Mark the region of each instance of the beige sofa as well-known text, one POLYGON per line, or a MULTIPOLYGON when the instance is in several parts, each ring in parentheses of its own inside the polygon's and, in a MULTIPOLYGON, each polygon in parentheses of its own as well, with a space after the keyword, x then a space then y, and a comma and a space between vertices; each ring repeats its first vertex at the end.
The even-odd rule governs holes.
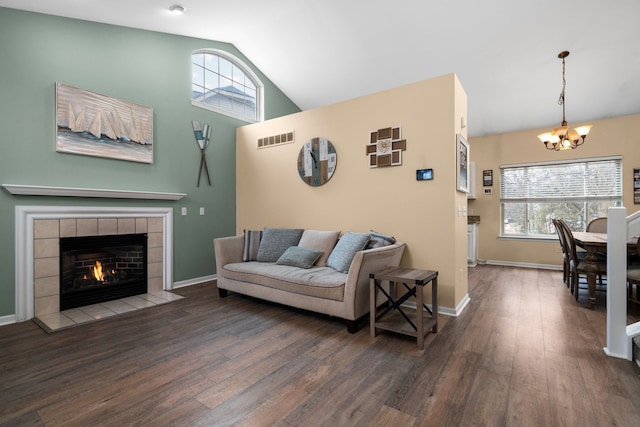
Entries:
MULTIPOLYGON (((242 261, 246 256, 245 235, 213 239, 214 243, 217 277, 217 287, 221 297, 227 297, 227 291, 234 292, 290 306, 338 317, 345 320, 348 331, 354 334, 358 329, 358 321, 369 312, 369 275, 388 266, 398 266, 406 245, 398 242, 384 246, 361 250, 355 253, 346 273, 324 265, 327 258, 325 254, 319 265, 315 264, 310 268, 304 268, 288 265, 281 265, 276 262, 242 261)), ((305 245, 314 244, 307 239, 305 245)))

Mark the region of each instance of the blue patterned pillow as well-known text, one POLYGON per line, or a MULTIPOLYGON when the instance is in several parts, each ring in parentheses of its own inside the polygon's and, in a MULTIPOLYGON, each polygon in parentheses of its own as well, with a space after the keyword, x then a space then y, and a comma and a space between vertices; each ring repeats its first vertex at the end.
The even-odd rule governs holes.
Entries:
POLYGON ((343 273, 348 273, 352 261, 355 256, 356 252, 363 250, 369 241, 370 237, 369 233, 359 233, 347 232, 340 238, 330 255, 327 261, 327 266, 343 273))
POLYGON ((306 269, 311 268, 318 259, 324 253, 320 251, 316 251, 296 246, 292 246, 287 249, 277 261, 276 264, 297 267, 306 269))
POLYGON ((262 236, 262 230, 248 230, 244 229, 244 242, 243 257, 243 261, 256 261, 259 247, 262 236))
POLYGON ((262 262, 276 262, 287 249, 292 246, 297 246, 304 230, 302 229, 287 229, 265 228, 263 234, 259 247, 257 255, 257 261, 262 262))

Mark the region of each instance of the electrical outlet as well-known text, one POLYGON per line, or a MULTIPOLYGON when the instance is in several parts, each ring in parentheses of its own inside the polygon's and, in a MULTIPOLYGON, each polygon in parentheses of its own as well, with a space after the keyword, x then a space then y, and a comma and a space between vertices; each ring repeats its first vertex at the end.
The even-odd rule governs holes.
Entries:
POLYGON ((181 211, 181 215, 184 216, 188 215, 187 214, 187 207, 182 207, 181 211))
POLYGON ((206 215, 205 214, 205 209, 204 207, 200 207, 199 214, 202 216, 206 215))

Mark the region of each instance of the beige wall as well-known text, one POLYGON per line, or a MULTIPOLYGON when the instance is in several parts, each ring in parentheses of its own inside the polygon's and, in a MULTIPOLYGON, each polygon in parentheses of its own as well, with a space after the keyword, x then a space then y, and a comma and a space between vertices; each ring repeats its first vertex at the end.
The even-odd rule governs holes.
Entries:
MULTIPOLYGON (((481 137, 471 138, 470 142, 473 159, 476 163, 477 200, 469 200, 469 208, 473 213, 481 216, 481 222, 478 226, 478 259, 483 260, 520 264, 547 265, 562 265, 557 242, 511 240, 498 238, 500 230, 500 165, 582 158, 588 158, 621 155, 623 159, 623 202, 628 215, 638 210, 640 206, 633 203, 633 168, 640 168, 640 136, 637 131, 640 127, 640 115, 623 117, 589 122, 594 125, 584 144, 576 149, 558 152, 546 150, 536 136, 548 129, 535 129, 481 137), (482 172, 485 168, 493 170, 494 182, 492 195, 482 195, 482 172)), ((568 123, 573 127, 589 123, 568 123)))
POLYGON ((456 216, 457 206, 466 205, 466 196, 456 191, 455 177, 456 153, 455 133, 464 131, 460 128, 461 116, 466 116, 466 95, 456 76, 452 74, 329 106, 242 127, 237 132, 237 231, 267 227, 291 227, 364 232, 372 229, 393 235, 408 245, 402 260, 403 266, 439 270, 439 305, 453 309, 467 293, 466 253, 467 249, 466 218, 456 216), (330 181, 321 187, 309 187, 299 178, 296 164, 299 151, 304 142, 314 137, 325 137, 333 143, 338 155, 336 171, 330 181), (372 169, 368 167, 365 149, 370 131, 389 126, 400 126, 407 145, 401 166, 372 169), (258 138, 282 133, 295 130, 295 143, 257 149, 258 138), (434 168, 434 181, 416 182, 415 171, 422 168, 434 168))

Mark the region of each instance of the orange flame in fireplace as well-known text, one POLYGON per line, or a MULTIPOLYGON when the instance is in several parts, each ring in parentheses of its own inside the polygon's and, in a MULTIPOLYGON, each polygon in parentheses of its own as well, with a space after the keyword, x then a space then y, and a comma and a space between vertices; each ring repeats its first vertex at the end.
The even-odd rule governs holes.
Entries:
POLYGON ((104 281, 104 275, 102 271, 102 266, 100 262, 101 261, 96 261, 95 266, 91 267, 91 270, 94 277, 99 281, 104 281))

